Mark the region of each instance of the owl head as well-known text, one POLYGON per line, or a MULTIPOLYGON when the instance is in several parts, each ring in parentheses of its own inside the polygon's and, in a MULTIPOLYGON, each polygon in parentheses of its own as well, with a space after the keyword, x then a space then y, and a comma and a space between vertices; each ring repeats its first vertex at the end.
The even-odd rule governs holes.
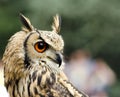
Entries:
POLYGON ((53 72, 54 72, 58 73, 62 68, 64 63, 63 60, 63 54, 62 56, 64 46, 64 42, 61 36, 60 34, 59 36, 60 26, 60 20, 58 15, 55 16, 54 19, 52 27, 52 31, 48 31, 40 30, 34 27, 31 23, 29 19, 24 16, 25 15, 20 14, 20 17, 23 25, 22 29, 23 30, 16 33, 10 38, 4 54, 3 57, 3 63, 5 67, 5 77, 7 73, 8 74, 12 76, 17 74, 22 76, 22 71, 23 73, 26 69, 31 68, 35 66, 44 66, 51 70, 53 72))

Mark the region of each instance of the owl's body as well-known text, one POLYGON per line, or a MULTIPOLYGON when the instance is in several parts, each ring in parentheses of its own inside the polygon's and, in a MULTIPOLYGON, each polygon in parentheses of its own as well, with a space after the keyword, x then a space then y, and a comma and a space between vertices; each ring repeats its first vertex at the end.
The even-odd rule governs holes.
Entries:
POLYGON ((21 18, 23 25, 24 23, 24 29, 23 27, 22 31, 18 32, 10 38, 9 42, 6 48, 5 52, 3 56, 4 73, 5 81, 5 85, 10 97, 87 97, 84 93, 77 91, 68 80, 64 74, 62 70, 64 65, 62 51, 63 53, 64 42, 62 38, 58 33, 59 29, 59 24, 58 17, 54 18, 54 20, 53 31, 46 31, 38 30, 32 26, 30 22, 27 18, 22 15, 21 14, 21 18))

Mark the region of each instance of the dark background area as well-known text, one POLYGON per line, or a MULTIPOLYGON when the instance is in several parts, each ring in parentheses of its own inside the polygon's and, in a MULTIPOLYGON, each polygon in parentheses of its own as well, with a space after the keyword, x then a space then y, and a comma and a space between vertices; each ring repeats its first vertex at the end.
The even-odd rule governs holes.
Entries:
POLYGON ((61 33, 65 41, 65 55, 68 56, 74 51, 78 49, 84 49, 90 51, 94 59, 95 58, 103 58, 115 72, 117 76, 117 81, 110 91, 110 93, 111 97, 116 97, 120 95, 119 91, 120 89, 120 41, 120 1, 118 0, 43 0, 0 0, 0 58, 1 58, 8 40, 15 32, 20 31, 22 26, 19 17, 19 13, 22 13, 29 18, 34 26, 39 29, 47 30, 51 30, 52 18, 56 13, 59 13, 62 18, 62 22, 61 33))

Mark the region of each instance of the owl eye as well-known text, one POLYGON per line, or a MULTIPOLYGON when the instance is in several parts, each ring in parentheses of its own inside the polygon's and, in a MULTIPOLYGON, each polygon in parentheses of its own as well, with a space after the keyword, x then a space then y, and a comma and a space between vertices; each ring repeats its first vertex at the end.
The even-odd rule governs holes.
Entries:
POLYGON ((45 42, 41 41, 36 43, 35 43, 34 47, 37 52, 41 53, 45 51, 48 47, 48 46, 45 42))

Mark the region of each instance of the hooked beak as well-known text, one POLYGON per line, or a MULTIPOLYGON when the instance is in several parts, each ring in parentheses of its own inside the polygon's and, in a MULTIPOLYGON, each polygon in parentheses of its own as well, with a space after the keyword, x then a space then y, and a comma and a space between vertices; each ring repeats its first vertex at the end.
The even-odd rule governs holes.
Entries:
POLYGON ((60 54, 56 54, 55 58, 56 57, 55 59, 48 56, 48 58, 55 62, 55 63, 59 64, 59 68, 61 66, 62 62, 62 56, 61 58, 60 54))
POLYGON ((56 61, 59 65, 59 67, 60 67, 62 63, 62 59, 60 55, 58 54, 56 54, 56 61))

